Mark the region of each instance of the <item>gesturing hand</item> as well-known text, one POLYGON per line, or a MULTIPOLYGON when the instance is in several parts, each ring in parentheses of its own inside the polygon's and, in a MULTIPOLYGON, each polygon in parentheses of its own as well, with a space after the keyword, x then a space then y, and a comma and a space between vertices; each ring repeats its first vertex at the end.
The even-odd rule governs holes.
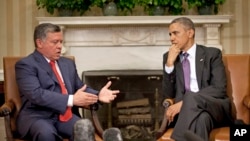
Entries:
POLYGON ((99 101, 103 102, 104 103, 109 103, 115 99, 118 93, 120 93, 120 91, 118 90, 110 90, 109 88, 111 85, 111 81, 110 81, 100 90, 99 95, 99 101))
POLYGON ((87 107, 92 104, 96 103, 98 100, 98 96, 90 93, 85 92, 85 90, 87 86, 85 84, 83 87, 78 90, 77 91, 73 96, 73 104, 78 106, 87 107))

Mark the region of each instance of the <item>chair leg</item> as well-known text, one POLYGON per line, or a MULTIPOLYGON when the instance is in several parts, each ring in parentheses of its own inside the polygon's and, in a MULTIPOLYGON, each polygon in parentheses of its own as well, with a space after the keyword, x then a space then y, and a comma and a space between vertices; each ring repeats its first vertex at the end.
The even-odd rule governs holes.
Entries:
POLYGON ((91 110, 91 113, 93 120, 94 125, 96 130, 97 130, 97 134, 98 134, 100 138, 102 138, 103 130, 99 121, 97 114, 95 110, 91 110))
POLYGON ((6 136, 6 141, 13 141, 13 137, 11 129, 11 125, 10 122, 11 124, 10 119, 10 115, 8 115, 4 117, 5 128, 6 136))

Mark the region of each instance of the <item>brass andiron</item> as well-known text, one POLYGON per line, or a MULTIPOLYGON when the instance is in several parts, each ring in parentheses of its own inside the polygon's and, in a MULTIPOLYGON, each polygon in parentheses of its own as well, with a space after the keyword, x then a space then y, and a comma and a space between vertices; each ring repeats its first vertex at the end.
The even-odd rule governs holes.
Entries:
POLYGON ((155 91, 155 130, 159 129, 159 97, 158 88, 156 88, 155 91))

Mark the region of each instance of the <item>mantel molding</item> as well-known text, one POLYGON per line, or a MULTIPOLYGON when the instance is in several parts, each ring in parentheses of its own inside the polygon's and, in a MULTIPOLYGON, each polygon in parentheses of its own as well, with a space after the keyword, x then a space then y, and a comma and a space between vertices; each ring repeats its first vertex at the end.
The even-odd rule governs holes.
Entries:
MULTIPOLYGON (((127 24, 125 25, 134 24, 141 24, 145 25, 150 24, 168 24, 174 19, 178 17, 184 17, 182 16, 84 16, 80 17, 36 17, 39 22, 39 24, 44 23, 50 23, 67 26, 76 25, 120 25, 127 24)), ((218 23, 222 24, 225 23, 229 23, 232 16, 230 15, 193 15, 189 16, 184 16, 192 19, 195 24, 213 24, 218 23)))

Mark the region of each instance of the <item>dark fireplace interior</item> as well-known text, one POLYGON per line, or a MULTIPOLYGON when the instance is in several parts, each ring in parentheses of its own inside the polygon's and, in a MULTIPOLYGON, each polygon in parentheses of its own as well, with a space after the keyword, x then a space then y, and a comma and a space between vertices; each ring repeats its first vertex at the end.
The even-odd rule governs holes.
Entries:
MULTIPOLYGON (((110 104, 104 104, 99 108, 98 113, 99 120, 104 130, 110 127, 117 127, 121 130, 124 140, 135 141, 153 141, 153 134, 159 127, 161 123, 163 115, 162 100, 162 70, 106 70, 104 71, 86 71, 82 73, 82 78, 87 85, 95 89, 100 90, 109 80, 112 81, 111 89, 116 90, 120 90, 120 93, 116 99, 110 104)), ((83 115, 88 117, 90 114, 86 109, 83 115)))

